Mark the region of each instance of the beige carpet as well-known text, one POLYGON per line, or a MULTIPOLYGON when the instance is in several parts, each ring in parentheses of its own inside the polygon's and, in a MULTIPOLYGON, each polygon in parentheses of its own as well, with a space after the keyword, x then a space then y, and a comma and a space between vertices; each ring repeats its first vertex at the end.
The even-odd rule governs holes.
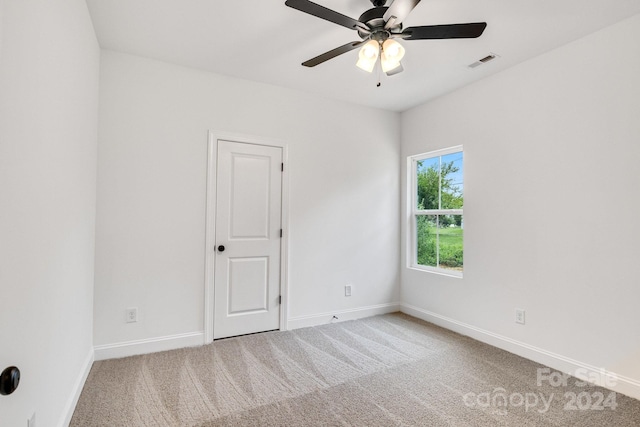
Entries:
POLYGON ((211 345, 114 360, 96 362, 91 370, 70 426, 475 426, 640 426, 640 401, 593 386, 577 386, 575 378, 567 378, 567 386, 545 380, 538 386, 538 364, 403 314, 393 314, 284 332, 272 332, 216 341, 211 345))

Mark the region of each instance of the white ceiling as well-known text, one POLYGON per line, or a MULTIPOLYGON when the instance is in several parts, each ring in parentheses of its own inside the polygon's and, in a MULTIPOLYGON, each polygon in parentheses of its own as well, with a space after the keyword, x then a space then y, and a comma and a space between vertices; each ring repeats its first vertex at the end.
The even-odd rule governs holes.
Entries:
MULTIPOLYGON (((281 0, 86 0, 101 48, 128 53, 231 76, 309 92, 316 95, 396 111, 402 111, 603 28, 640 12, 640 0, 422 0, 404 22, 404 27, 426 25, 474 22, 488 22, 487 30, 477 39, 403 41, 407 54, 403 60, 405 72, 392 77, 381 76, 382 87, 376 87, 378 77, 356 68, 357 49, 312 68, 301 67, 302 62, 334 48, 359 39, 356 32, 287 7, 281 0), (492 53, 499 55, 498 59, 473 69, 468 65, 492 53)), ((356 19, 372 6, 369 0, 313 0, 319 4, 356 19)))

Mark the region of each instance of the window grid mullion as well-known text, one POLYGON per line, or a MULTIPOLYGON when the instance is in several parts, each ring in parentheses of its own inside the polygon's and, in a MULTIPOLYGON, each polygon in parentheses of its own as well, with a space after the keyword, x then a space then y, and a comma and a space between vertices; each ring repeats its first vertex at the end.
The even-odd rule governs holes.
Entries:
POLYGON ((436 268, 440 268, 440 223, 439 225, 440 219, 440 215, 436 215, 436 268))
POLYGON ((439 157, 438 170, 438 210, 442 210, 442 157, 439 157))

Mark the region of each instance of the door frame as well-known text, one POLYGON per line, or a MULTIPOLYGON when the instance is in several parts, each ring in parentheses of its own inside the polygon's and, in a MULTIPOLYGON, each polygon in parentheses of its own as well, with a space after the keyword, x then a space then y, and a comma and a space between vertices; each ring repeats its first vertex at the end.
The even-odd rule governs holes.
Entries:
POLYGON ((216 197, 217 177, 217 161, 218 141, 222 140, 241 143, 281 148, 284 167, 282 176, 281 211, 281 217, 283 234, 281 239, 280 262, 280 294, 282 298, 280 306, 280 330, 286 330, 288 315, 288 237, 289 221, 288 217, 289 203, 289 181, 288 144, 282 141, 261 137, 212 130, 208 131, 208 139, 207 181, 206 198, 205 253, 204 326, 204 344, 213 343, 214 333, 213 324, 214 320, 215 258, 217 254, 215 247, 216 229, 215 231, 217 201, 216 197))

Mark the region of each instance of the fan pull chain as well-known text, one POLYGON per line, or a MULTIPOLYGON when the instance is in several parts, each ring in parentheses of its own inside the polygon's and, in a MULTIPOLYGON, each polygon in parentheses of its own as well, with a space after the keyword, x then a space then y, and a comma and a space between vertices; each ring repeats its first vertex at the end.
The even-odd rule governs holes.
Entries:
POLYGON ((381 68, 381 64, 380 66, 375 68, 377 68, 377 82, 376 87, 380 87, 381 85, 381 73, 380 75, 381 68))

